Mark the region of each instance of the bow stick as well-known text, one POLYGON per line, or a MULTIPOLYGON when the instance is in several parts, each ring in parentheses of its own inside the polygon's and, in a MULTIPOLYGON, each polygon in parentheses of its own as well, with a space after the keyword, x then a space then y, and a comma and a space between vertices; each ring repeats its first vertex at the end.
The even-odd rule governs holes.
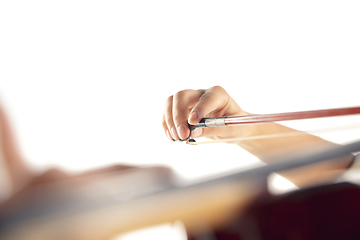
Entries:
MULTIPOLYGON (((234 116, 213 118, 204 118, 197 124, 189 125, 191 132, 197 128, 218 127, 235 126, 247 124, 264 123, 284 121, 294 120, 311 119, 315 118, 328 117, 349 115, 360 114, 360 107, 349 107, 345 108, 326 109, 306 111, 292 112, 279 113, 269 114, 254 114, 238 116, 234 116)), ((187 143, 192 144, 196 144, 194 139, 188 138, 187 143)), ((226 141, 230 141, 228 140, 221 140, 221 142, 226 141)), ((242 139, 243 141, 248 139, 242 139)))
POLYGON ((328 109, 307 111, 293 112, 282 113, 268 114, 254 114, 238 116, 223 117, 215 118, 203 118, 199 123, 194 125, 190 125, 190 130, 194 130, 197 128, 215 127, 228 126, 234 126, 238 125, 247 124, 261 123, 282 121, 295 120, 307 119, 316 118, 326 117, 347 115, 360 114, 360 107, 349 107, 351 108, 346 108, 328 109))

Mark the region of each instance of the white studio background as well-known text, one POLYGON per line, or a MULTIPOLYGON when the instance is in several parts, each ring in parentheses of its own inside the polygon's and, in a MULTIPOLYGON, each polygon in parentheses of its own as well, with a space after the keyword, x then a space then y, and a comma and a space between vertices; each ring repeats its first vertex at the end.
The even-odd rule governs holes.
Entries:
POLYGON ((20 147, 28 163, 38 172, 53 166, 74 172, 115 164, 164 164, 170 166, 183 177, 191 179, 243 167, 258 163, 257 159, 237 147, 225 144, 195 147, 169 142, 161 128, 161 116, 165 99, 180 90, 188 88, 206 88, 220 84, 234 97, 245 110, 256 113, 267 113, 360 105, 359 91, 360 73, 360 2, 347 0, 335 1, 155 1, 82 1, 2 0, 0 4, 0 98, 12 121, 20 147))

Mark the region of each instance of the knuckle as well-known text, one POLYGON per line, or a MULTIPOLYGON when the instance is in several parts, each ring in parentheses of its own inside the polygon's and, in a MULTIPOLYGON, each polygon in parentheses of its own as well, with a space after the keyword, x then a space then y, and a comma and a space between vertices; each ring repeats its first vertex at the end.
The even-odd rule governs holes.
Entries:
POLYGON ((215 86, 214 86, 211 88, 210 89, 216 92, 221 92, 225 91, 224 88, 218 85, 217 85, 215 86))
POLYGON ((173 95, 172 95, 168 97, 166 101, 169 105, 170 102, 171 104, 173 100, 173 95))
POLYGON ((182 90, 178 92, 173 96, 177 99, 182 99, 186 97, 188 93, 188 90, 182 90))
POLYGON ((211 95, 214 95, 210 93, 212 92, 208 92, 204 93, 204 94, 200 96, 199 101, 207 101, 213 98, 213 96, 211 95))

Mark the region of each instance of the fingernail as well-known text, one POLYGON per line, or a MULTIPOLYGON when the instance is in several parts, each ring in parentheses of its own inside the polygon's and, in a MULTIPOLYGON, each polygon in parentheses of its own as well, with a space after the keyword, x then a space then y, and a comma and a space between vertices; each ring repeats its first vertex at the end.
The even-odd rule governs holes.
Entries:
POLYGON ((201 128, 197 128, 191 132, 191 137, 195 138, 201 136, 203 132, 203 129, 201 128))
POLYGON ((178 132, 180 139, 184 140, 185 139, 188 137, 186 133, 186 129, 184 125, 180 125, 179 127, 178 125, 178 132))
POLYGON ((198 113, 196 112, 192 112, 190 116, 189 117, 188 121, 190 122, 188 123, 194 123, 194 122, 198 116, 198 113))
POLYGON ((176 131, 175 127, 174 126, 171 130, 171 133, 174 140, 179 140, 179 138, 176 131))

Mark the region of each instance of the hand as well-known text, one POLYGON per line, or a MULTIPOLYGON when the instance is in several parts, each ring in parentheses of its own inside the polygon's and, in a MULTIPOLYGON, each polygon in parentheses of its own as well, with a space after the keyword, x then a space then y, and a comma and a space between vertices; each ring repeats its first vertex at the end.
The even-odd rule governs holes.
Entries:
MULTIPOLYGON (((163 116, 163 128, 168 138, 172 140, 186 139, 189 135, 190 131, 188 127, 188 123, 193 124, 197 124, 202 118, 207 117, 213 118, 227 116, 244 115, 249 113, 242 110, 223 88, 219 86, 217 86, 204 90, 186 90, 180 91, 167 99, 165 109, 163 116)), ((191 137, 206 137, 214 139, 220 139, 240 137, 244 129, 243 127, 230 128, 232 129, 226 128, 199 128, 191 132, 191 137)))
MULTIPOLYGON (((71 239, 75 240, 84 239, 111 239, 128 227, 128 221, 123 221, 124 217, 120 214, 128 214, 131 220, 136 209, 132 211, 117 212, 125 204, 131 207, 132 198, 160 189, 165 188, 171 184, 173 179, 172 171, 168 168, 160 166, 139 167, 123 165, 116 165, 75 175, 66 173, 58 169, 52 169, 32 179, 29 184, 15 194, 0 206, 0 218, 3 223, 11 222, 5 227, 1 227, 1 239, 16 239, 20 240, 31 239, 71 239)), ((138 211, 134 225, 138 226, 138 221, 142 221, 142 214, 138 211)), ((146 203, 151 209, 152 206, 146 203)))
MULTIPOLYGON (((26 206, 29 202, 30 204, 35 200, 48 196, 44 195, 35 194, 38 185, 41 193, 41 186, 54 186, 50 189, 64 190, 64 188, 59 187, 58 182, 62 186, 66 186, 65 190, 70 192, 72 188, 77 189, 81 188, 82 185, 91 185, 92 182, 96 183, 100 179, 107 179, 107 177, 122 176, 120 175, 131 173, 138 173, 138 176, 142 177, 142 174, 151 173, 164 179, 170 182, 173 176, 172 170, 166 167, 160 166, 143 166, 145 167, 126 165, 114 165, 77 174, 70 174, 58 169, 50 169, 40 175, 36 175, 30 180, 28 184, 14 194, 5 202, 0 205, 0 215, 6 210, 7 212, 14 210, 20 206, 26 206)), ((44 193, 48 195, 45 188, 44 193)), ((79 191, 79 196, 82 194, 79 191)))

